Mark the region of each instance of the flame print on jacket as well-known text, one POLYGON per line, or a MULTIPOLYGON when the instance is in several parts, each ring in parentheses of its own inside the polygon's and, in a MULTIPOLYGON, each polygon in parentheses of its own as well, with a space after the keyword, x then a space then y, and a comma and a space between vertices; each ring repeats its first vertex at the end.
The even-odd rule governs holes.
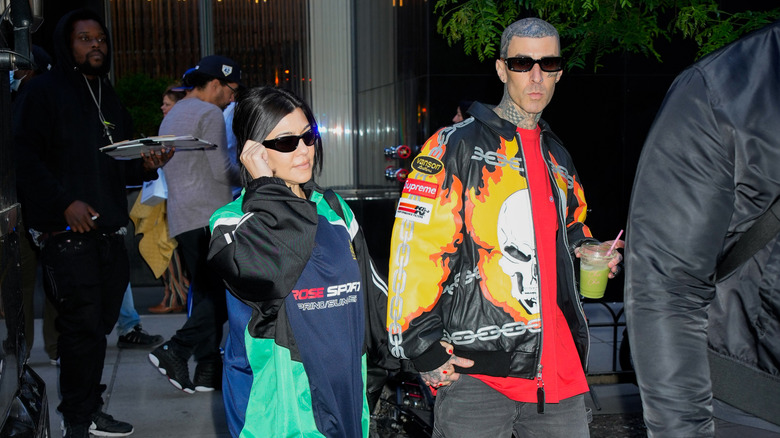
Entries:
MULTIPOLYGON (((500 139, 500 144, 486 145, 468 145, 452 135, 455 130, 463 128, 464 122, 455 127, 444 128, 426 142, 420 155, 441 162, 443 166, 440 172, 412 170, 408 181, 418 180, 436 184, 439 188, 434 200, 404 192, 401 198, 428 203, 432 211, 428 223, 415 222, 397 214, 391 243, 388 327, 394 354, 417 356, 433 341, 460 331, 476 333, 481 329, 516 322, 530 334, 540 331, 540 304, 537 262, 528 183, 517 137, 509 140, 500 139), (416 351, 404 352, 401 343, 409 334, 416 339, 425 339, 416 351), (459 288, 467 288, 466 293, 458 293, 459 288)), ((551 154, 544 154, 551 168, 559 198, 560 215, 574 221, 584 221, 586 208, 581 189, 569 172, 555 161, 551 154), (567 193, 573 193, 580 202, 574 212, 563 211, 567 193)), ((504 343, 496 334, 494 343, 504 343)))

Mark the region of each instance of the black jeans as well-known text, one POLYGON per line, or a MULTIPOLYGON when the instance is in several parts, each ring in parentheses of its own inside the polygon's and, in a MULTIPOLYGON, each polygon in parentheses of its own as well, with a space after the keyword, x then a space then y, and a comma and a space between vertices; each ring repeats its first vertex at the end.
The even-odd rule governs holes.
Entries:
POLYGON ((182 258, 186 267, 190 274, 190 282, 192 290, 192 301, 190 317, 171 339, 172 346, 178 354, 188 358, 192 354, 197 362, 221 361, 219 349, 222 338, 224 324, 227 320, 227 314, 224 282, 206 265, 210 239, 210 233, 207 226, 179 234, 175 237, 178 243, 182 258))
POLYGON ((62 399, 58 409, 63 415, 65 421, 71 424, 83 424, 89 422, 93 413, 100 409, 102 402, 101 395, 106 386, 100 384, 106 352, 106 337, 112 330, 117 320, 122 301, 129 279, 129 263, 123 235, 93 231, 88 233, 65 232, 51 237, 44 242, 41 254, 44 289, 59 312, 55 322, 59 332, 58 349, 60 357, 60 391, 62 399))

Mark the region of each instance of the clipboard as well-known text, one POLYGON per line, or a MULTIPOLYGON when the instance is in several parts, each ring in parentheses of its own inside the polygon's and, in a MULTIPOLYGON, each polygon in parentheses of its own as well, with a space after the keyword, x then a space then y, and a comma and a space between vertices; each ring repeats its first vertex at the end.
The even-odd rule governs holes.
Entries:
POLYGON ((116 159, 125 160, 140 158, 141 153, 147 154, 165 148, 176 148, 177 153, 185 151, 200 150, 209 150, 217 148, 217 145, 201 139, 188 135, 183 136, 163 135, 119 142, 100 148, 101 151, 116 159))

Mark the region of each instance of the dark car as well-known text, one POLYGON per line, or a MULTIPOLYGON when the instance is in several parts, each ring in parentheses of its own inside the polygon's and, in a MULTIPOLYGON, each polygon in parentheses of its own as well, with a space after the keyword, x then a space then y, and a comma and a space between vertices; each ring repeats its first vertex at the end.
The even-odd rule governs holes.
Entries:
POLYGON ((45 383, 27 364, 29 353, 25 344, 23 304, 20 276, 20 261, 21 209, 16 199, 14 163, 10 138, 11 105, 10 72, 19 67, 31 68, 31 51, 30 28, 41 22, 41 0, 3 0, 0 4, 0 229, 0 438, 34 438, 50 436, 48 406, 45 383))
POLYGON ((50 436, 48 406, 45 383, 26 363, 28 355, 24 338, 24 318, 22 310, 22 294, 19 279, 19 234, 17 225, 19 217, 19 203, 9 207, 1 205, 6 193, 0 193, 0 341, 0 408, 0 437, 38 438, 50 436))

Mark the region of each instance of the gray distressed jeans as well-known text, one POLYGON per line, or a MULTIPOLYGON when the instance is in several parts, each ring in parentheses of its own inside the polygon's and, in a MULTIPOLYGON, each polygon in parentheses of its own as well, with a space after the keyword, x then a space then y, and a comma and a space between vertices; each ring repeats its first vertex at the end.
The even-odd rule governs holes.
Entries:
POLYGON ((537 403, 519 402, 512 400, 475 378, 461 373, 459 380, 437 391, 434 412, 434 438, 474 438, 478 437, 493 438, 511 438, 513 431, 517 438, 535 437, 554 438, 588 438, 589 434, 584 398, 582 394, 562 400, 558 403, 546 403, 544 414, 537 414, 537 403))

